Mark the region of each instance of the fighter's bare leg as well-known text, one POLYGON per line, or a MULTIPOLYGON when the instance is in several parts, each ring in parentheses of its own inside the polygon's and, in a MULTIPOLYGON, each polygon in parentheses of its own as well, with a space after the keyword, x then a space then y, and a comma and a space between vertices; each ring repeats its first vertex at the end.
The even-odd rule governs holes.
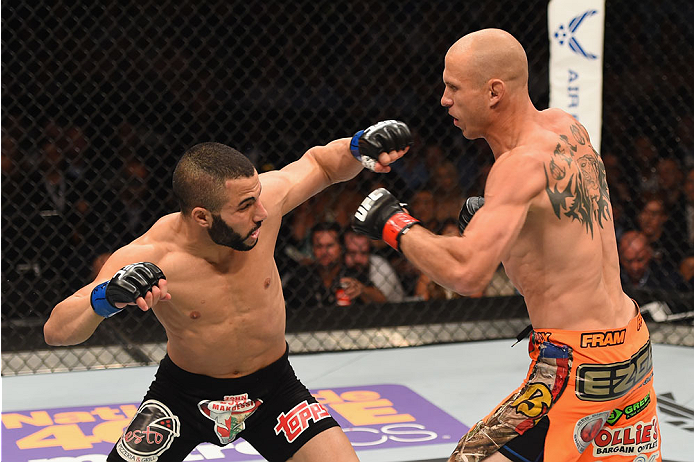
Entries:
POLYGON ((324 431, 312 438, 298 450, 290 460, 293 462, 322 462, 326 461, 337 462, 358 462, 359 460, 353 448, 344 432, 338 427, 333 427, 324 431))

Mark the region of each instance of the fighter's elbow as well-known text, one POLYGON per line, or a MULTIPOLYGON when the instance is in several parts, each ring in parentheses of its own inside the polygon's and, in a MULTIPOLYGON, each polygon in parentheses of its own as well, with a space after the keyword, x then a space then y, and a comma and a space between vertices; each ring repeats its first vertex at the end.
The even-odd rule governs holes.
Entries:
POLYGON ((70 338, 68 329, 58 321, 59 317, 55 315, 55 309, 59 307, 59 304, 54 310, 54 311, 46 322, 43 327, 44 341, 51 346, 65 346, 77 343, 70 338))
POLYGON ((484 272, 468 266, 461 266, 452 272, 453 277, 452 288, 455 292, 461 295, 468 296, 478 294, 485 290, 489 282, 489 280, 484 272))
POLYGON ((59 346, 64 345, 63 339, 60 338, 59 331, 55 328, 53 326, 50 319, 44 324, 43 330, 45 343, 51 346, 59 346))

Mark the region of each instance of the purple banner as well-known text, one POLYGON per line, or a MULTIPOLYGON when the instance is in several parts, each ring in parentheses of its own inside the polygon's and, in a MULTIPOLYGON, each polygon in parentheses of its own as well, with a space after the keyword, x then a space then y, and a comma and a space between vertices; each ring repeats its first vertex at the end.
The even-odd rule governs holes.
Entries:
MULTIPOLYGON (((422 445, 450 444, 452 450, 459 437, 468 430, 466 426, 405 386, 397 385, 372 385, 357 387, 331 388, 312 390, 314 396, 340 424, 357 451, 370 449, 403 448, 422 445)), ((2 413, 2 460, 16 462, 66 462, 103 462, 139 407, 135 403, 99 406, 89 406, 2 413)), ((203 443, 193 451, 186 461, 234 461, 263 460, 251 446, 240 438, 223 447, 203 443)), ((287 436, 301 426, 300 419, 303 414, 299 410, 285 414, 277 428, 285 427, 287 436)))

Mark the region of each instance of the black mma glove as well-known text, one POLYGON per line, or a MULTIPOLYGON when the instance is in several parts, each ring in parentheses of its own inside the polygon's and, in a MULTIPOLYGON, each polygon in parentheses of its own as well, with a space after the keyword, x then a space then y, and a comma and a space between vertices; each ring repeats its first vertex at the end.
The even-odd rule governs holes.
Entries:
POLYGON ((405 123, 394 120, 387 120, 376 123, 364 130, 358 131, 352 138, 350 145, 350 149, 352 154, 363 166, 372 171, 378 161, 378 157, 380 153, 401 150, 413 145, 413 139, 410 131, 408 127, 405 123))
POLYGON ((461 236, 469 223, 475 213, 483 206, 485 201, 483 197, 479 196, 475 196, 467 199, 461 210, 459 214, 459 220, 458 222, 461 236))
POLYGON ((352 220, 352 228, 359 233, 364 234, 373 239, 382 239, 394 249, 399 250, 399 242, 402 235, 412 226, 421 222, 405 212, 402 205, 390 192, 383 188, 378 188, 369 194, 360 205, 352 220))
POLYGON ((115 303, 135 304, 137 297, 144 297, 160 279, 167 279, 159 267, 149 262, 139 262, 124 267, 115 274, 111 280, 98 285, 93 289, 90 299, 91 306, 98 315, 108 318, 116 314, 125 308, 116 308, 115 303))

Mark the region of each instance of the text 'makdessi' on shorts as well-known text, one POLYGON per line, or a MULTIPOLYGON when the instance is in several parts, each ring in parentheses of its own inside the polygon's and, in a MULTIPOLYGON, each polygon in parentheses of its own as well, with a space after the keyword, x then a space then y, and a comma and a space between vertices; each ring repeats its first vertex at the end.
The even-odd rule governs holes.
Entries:
POLYGON ((219 379, 187 372, 175 365, 167 355, 161 362, 155 378, 136 414, 109 455, 107 461, 180 462, 200 443, 206 442, 221 446, 242 438, 252 445, 268 461, 286 461, 314 436, 338 424, 297 378, 289 362, 287 351, 281 358, 268 366, 247 376, 233 379, 219 379))
POLYGON ((529 344, 530 368, 522 385, 501 402, 492 413, 476 424, 458 443, 450 460, 470 462, 479 461, 498 450, 513 461, 608 461, 655 462, 661 460, 659 427, 656 412, 656 396, 653 387, 652 354, 648 328, 638 313, 626 327, 604 331, 566 331, 550 329, 532 332, 529 344))

